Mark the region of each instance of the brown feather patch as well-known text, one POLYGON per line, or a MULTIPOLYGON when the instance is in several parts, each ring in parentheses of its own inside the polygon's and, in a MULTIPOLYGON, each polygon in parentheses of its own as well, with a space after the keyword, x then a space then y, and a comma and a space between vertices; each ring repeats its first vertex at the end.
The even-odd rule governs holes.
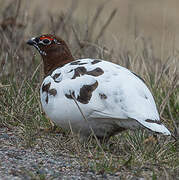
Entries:
POLYGON ((51 83, 50 81, 49 83, 45 85, 44 83, 42 86, 42 92, 47 92, 48 93, 51 83))
POLYGON ((47 95, 45 100, 48 105, 48 95, 47 95))
POLYGON ((107 99, 107 96, 103 93, 99 93, 100 98, 103 99, 107 99))
POLYGON ((46 99, 45 100, 47 104, 49 99, 48 97, 48 94, 51 95, 55 96, 57 94, 57 90, 55 89, 50 89, 51 82, 49 82, 49 83, 45 85, 43 83, 42 88, 42 94, 44 92, 48 93, 46 95, 46 99))
POLYGON ((79 61, 74 61, 76 62, 71 62, 70 65, 77 65, 81 62, 79 61))
POLYGON ((80 77, 82 75, 86 75, 84 74, 88 75, 91 75, 97 77, 95 76, 99 76, 103 74, 105 72, 100 68, 98 67, 91 71, 87 71, 87 69, 86 68, 82 66, 83 67, 78 67, 75 69, 74 70, 74 74, 72 78, 73 79, 77 78, 75 77, 80 77))
POLYGON ((55 96, 57 94, 57 90, 55 89, 51 89, 48 91, 49 95, 51 95, 55 96))
MULTIPOLYGON (((81 89, 80 88, 80 92, 78 96, 77 97, 77 101, 84 104, 90 103, 89 102, 92 96, 93 91, 97 88, 98 84, 97 80, 94 84, 88 85, 83 85, 81 89)), ((71 99, 73 99, 71 95, 72 94, 65 94, 66 98, 71 99)), ((73 90, 72 95, 75 97, 74 91, 73 90)))
POLYGON ((71 62, 70 65, 82 65, 87 64, 89 63, 78 61, 74 61, 76 62, 71 62))
POLYGON ((74 90, 72 93, 73 97, 70 95, 72 94, 65 94, 66 98, 71 99, 73 99, 74 96, 75 98, 74 90))
POLYGON ((91 64, 95 64, 101 62, 101 60, 95 60, 91 62, 91 64))
POLYGON ((75 77, 80 77, 80 75, 82 75, 86 74, 87 71, 85 67, 76 67, 78 68, 74 69, 74 74, 72 78, 73 79, 77 78, 75 77))
POLYGON ((105 72, 100 68, 99 67, 91 71, 88 71, 87 73, 88 75, 97 76, 99 76, 103 74, 105 72))
POLYGON ((97 80, 94 84, 88 85, 83 85, 81 89, 80 88, 80 92, 77 98, 78 101, 84 104, 90 103, 89 102, 92 96, 92 92, 97 88, 98 84, 97 80))
POLYGON ((53 75, 52 78, 53 78, 55 82, 61 82, 56 80, 61 74, 62 73, 57 73, 53 75))
POLYGON ((161 125, 159 124, 163 124, 161 122, 156 120, 147 119, 144 121, 151 123, 155 123, 161 125))

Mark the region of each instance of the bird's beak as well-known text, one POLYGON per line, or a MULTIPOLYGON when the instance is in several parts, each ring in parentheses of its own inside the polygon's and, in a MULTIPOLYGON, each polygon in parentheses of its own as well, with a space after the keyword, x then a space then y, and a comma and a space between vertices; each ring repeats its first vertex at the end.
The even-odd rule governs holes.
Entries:
POLYGON ((34 45, 34 41, 30 40, 28 40, 27 43, 29 45, 34 45))
POLYGON ((37 44, 34 40, 36 38, 33 38, 27 41, 28 46, 29 45, 33 46, 37 44))

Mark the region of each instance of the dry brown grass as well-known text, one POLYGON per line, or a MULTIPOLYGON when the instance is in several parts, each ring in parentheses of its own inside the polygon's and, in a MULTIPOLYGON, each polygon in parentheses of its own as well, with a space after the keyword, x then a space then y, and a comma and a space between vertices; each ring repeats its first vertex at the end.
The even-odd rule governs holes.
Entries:
POLYGON ((154 95, 160 114, 162 120, 173 133, 178 137, 179 117, 179 94, 179 81, 177 68, 178 54, 172 53, 164 61, 154 55, 154 47, 139 33, 133 41, 131 41, 133 49, 127 47, 123 48, 120 43, 117 37, 112 37, 114 46, 109 46, 106 36, 108 30, 115 16, 117 10, 113 9, 105 19, 100 29, 97 27, 100 22, 100 18, 107 5, 99 5, 91 18, 84 16, 85 23, 75 18, 75 4, 69 5, 73 11, 65 12, 60 12, 54 16, 53 14, 48 14, 47 19, 42 18, 38 11, 34 10, 32 15, 26 14, 26 9, 22 8, 21 0, 13 1, 3 8, 1 7, 0 42, 1 40, 0 55, 0 120, 1 126, 12 128, 16 127, 18 134, 22 140, 20 145, 26 148, 32 148, 37 145, 45 151, 50 150, 57 154, 61 152, 67 153, 78 158, 85 169, 92 170, 97 173, 121 173, 120 178, 125 178, 127 174, 154 179, 160 179, 169 177, 171 179, 179 175, 179 158, 178 143, 172 139, 159 136, 157 142, 153 141, 146 142, 147 132, 143 131, 132 132, 130 131, 123 133, 110 139, 109 143, 98 145, 92 138, 85 146, 78 142, 78 137, 68 132, 62 132, 59 128, 60 134, 53 133, 46 134, 41 132, 41 128, 48 128, 50 125, 41 108, 39 94, 39 89, 43 76, 42 65, 40 56, 35 52, 32 56, 32 52, 26 44, 27 39, 32 36, 41 34, 45 30, 58 35, 68 42, 69 46, 72 51, 73 55, 77 58, 89 57, 110 60, 128 68, 143 77, 154 95))

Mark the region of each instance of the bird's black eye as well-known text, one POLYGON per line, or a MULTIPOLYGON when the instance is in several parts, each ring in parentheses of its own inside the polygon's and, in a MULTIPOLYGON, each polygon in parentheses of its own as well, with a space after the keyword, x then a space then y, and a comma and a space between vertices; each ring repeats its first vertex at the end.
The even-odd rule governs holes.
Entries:
POLYGON ((52 42, 48 39, 43 39, 42 43, 43 41, 43 44, 48 45, 52 42))

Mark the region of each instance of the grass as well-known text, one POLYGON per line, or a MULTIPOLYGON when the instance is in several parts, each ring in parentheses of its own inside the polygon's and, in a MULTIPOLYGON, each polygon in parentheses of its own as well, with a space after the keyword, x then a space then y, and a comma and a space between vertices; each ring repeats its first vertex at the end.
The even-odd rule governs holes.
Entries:
MULTIPOLYGON (((1 70, 0 75, 0 127, 15 128, 18 136, 21 137, 21 143, 17 146, 22 146, 25 148, 33 148, 38 145, 45 152, 49 149, 56 154, 63 152, 68 153, 71 157, 76 157, 86 170, 90 170, 96 173, 104 174, 108 173, 117 175, 122 179, 127 179, 132 176, 143 177, 151 179, 171 179, 179 176, 179 143, 170 137, 159 136, 155 139, 147 141, 148 133, 144 131, 127 131, 111 138, 107 144, 98 145, 95 140, 91 139, 88 143, 84 145, 79 142, 78 137, 71 133, 58 129, 59 133, 45 133, 40 130, 51 126, 42 109, 39 94, 39 90, 43 77, 43 66, 40 57, 36 51, 32 55, 32 51, 25 43, 30 37, 26 35, 28 31, 39 35, 47 23, 41 20, 39 24, 31 25, 35 15, 27 20, 21 7, 21 0, 11 2, 7 7, 1 8, 2 17, 0 27, 0 38, 1 42, 0 53, 0 66, 1 70)), ((116 48, 108 47, 105 42, 105 32, 116 13, 116 9, 114 9, 109 17, 99 31, 95 34, 95 27, 98 21, 104 5, 98 6, 98 8, 91 21, 87 21, 85 27, 82 23, 72 17, 75 10, 66 14, 60 13, 54 19, 53 15, 49 15, 49 32, 57 34, 67 41, 73 54, 77 58, 90 57, 110 60, 130 69, 145 79, 146 83, 154 95, 160 114, 161 120, 172 132, 178 139, 179 133, 179 74, 176 65, 178 58, 178 54, 168 56, 166 61, 155 57, 151 48, 149 42, 139 36, 134 42, 134 51, 122 50, 119 42, 116 48)))

